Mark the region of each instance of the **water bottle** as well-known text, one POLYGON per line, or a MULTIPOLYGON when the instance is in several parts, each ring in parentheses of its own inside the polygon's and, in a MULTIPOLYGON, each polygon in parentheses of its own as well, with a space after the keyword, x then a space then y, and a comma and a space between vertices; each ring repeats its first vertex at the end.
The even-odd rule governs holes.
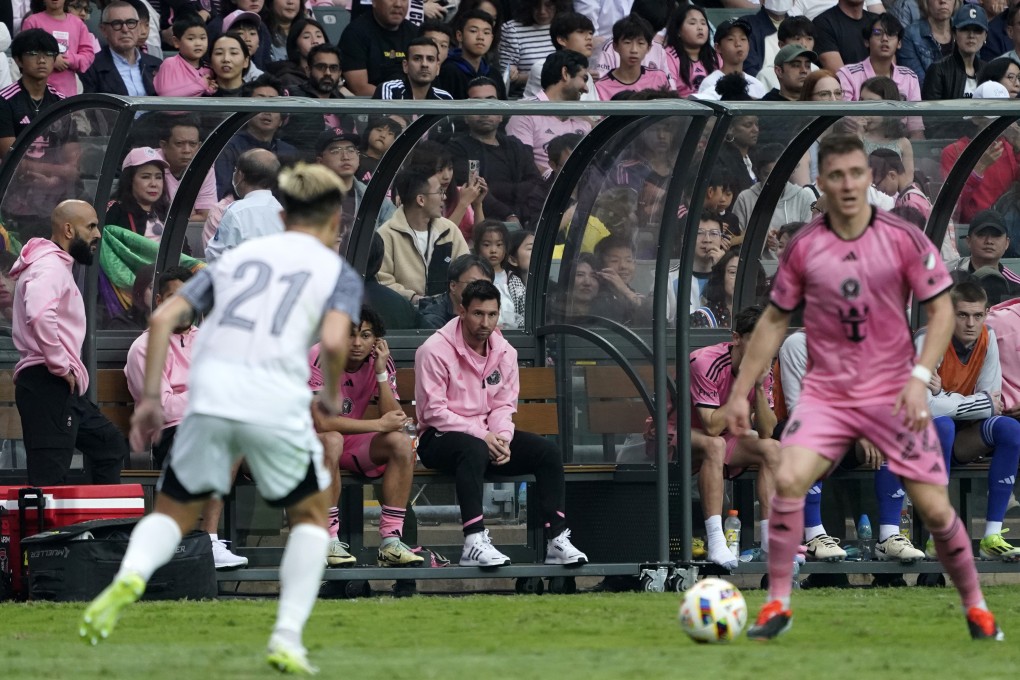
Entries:
POLYGON ((736 559, 740 559, 740 542, 741 522, 736 509, 730 509, 723 527, 727 547, 732 553, 736 559))
POLYGON ((900 532, 908 541, 912 541, 912 528, 913 518, 912 505, 908 499, 901 513, 900 520, 900 532))
POLYGON ((517 499, 518 501, 518 524, 527 524, 527 482, 521 482, 518 489, 517 499))
POLYGON ((861 561, 869 561, 872 559, 874 546, 872 528, 868 515, 864 514, 860 517, 857 527, 857 534, 860 556, 861 561))
POLYGON ((403 426, 403 432, 409 437, 413 451, 417 454, 418 432, 417 423, 412 419, 408 417, 403 426))

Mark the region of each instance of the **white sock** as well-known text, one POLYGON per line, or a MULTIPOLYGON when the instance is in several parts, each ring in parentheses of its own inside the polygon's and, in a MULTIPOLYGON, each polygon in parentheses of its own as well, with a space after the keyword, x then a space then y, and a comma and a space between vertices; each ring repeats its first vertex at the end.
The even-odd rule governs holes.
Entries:
POLYGON ((713 515, 705 519, 706 536, 709 549, 718 548, 726 548, 726 543, 725 536, 722 529, 722 524, 721 515, 713 515))
POLYGON ((879 526, 879 541, 882 542, 895 535, 900 533, 900 527, 897 525, 883 525, 885 524, 879 526))
POLYGON ((215 542, 219 540, 218 538, 218 534, 216 533, 211 533, 209 534, 211 542, 215 542))
POLYGON ((279 633, 286 637, 296 635, 299 642, 302 631, 316 601, 322 579, 329 542, 329 534, 325 528, 302 522, 291 528, 279 570, 280 590, 277 619, 274 629, 274 635, 279 633))
POLYGON ((759 527, 760 527, 761 549, 764 553, 769 551, 768 544, 769 546, 768 539, 769 535, 768 530, 768 520, 761 520, 759 527))
POLYGON ((147 582, 155 571, 173 558, 182 536, 179 526, 169 515, 153 512, 141 520, 132 532, 125 555, 118 572, 118 576, 128 573, 137 573, 147 582))
POLYGON ((994 534, 1001 533, 1002 531, 1002 522, 1000 521, 998 522, 987 520, 986 523, 984 536, 987 537, 994 534))
POLYGON ((825 530, 823 525, 817 525, 815 526, 805 527, 805 541, 809 541, 821 535, 825 534, 825 530))

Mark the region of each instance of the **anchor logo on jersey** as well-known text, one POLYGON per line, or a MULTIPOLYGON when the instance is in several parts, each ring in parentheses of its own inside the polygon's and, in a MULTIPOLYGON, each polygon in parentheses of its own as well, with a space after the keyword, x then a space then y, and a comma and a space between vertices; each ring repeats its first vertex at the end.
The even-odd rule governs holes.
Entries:
POLYGON ((863 312, 855 306, 851 306, 847 312, 840 311, 839 314, 841 323, 844 327, 844 331, 848 340, 857 343, 864 341, 866 337, 863 327, 867 322, 869 317, 869 310, 868 306, 863 307, 863 312))

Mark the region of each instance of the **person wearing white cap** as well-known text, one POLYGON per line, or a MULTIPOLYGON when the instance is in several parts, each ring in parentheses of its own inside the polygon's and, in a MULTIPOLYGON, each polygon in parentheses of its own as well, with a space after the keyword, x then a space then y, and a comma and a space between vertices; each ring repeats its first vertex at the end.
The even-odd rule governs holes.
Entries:
MULTIPOLYGON (((976 214, 983 210, 992 208, 997 201, 1020 177, 1020 132, 1013 125, 984 151, 966 182, 958 200, 960 219, 961 223, 969 223, 976 214)), ((955 165, 963 151, 970 143, 972 138, 993 120, 983 116, 974 116, 969 119, 975 130, 970 134, 964 136, 944 149, 941 155, 941 166, 944 176, 955 165)), ((979 85, 974 92, 974 99, 1009 99, 1009 93, 1005 86, 990 80, 979 85)))
POLYGON ((119 226, 158 241, 163 234, 164 222, 170 202, 164 175, 170 168, 158 150, 148 147, 140 147, 131 150, 124 159, 117 192, 106 213, 105 224, 119 226))

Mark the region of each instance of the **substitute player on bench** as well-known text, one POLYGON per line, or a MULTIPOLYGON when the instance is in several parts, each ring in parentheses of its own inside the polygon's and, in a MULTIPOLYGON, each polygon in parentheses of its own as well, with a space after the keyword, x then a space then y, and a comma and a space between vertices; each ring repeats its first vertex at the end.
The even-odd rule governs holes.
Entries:
POLYGON ((302 631, 314 605, 321 582, 329 537, 326 528, 330 475, 323 465, 322 450, 312 426, 307 354, 317 332, 321 339, 326 388, 317 396, 317 406, 334 415, 340 411, 339 389, 353 322, 358 322, 363 286, 360 276, 335 252, 343 193, 338 177, 326 168, 301 164, 280 174, 279 186, 286 232, 247 241, 201 271, 152 315, 143 400, 135 405, 130 442, 136 451, 144 449, 159 433, 164 422, 159 389, 169 338, 175 328, 189 325, 198 313, 206 315, 194 352, 189 404, 159 484, 155 510, 136 525, 115 581, 86 608, 80 627, 81 636, 94 644, 110 635, 123 608, 141 597, 155 569, 172 560, 183 533, 193 527, 207 497, 229 493, 232 462, 243 455, 263 497, 272 505, 286 508, 291 527, 279 570, 280 590, 277 620, 269 642, 268 663, 283 672, 314 672, 302 643, 302 631))
MULTIPOLYGON (((977 282, 965 281, 955 285, 950 293, 955 313, 955 327, 951 343, 931 380, 929 402, 948 470, 953 463, 966 464, 991 453, 988 475, 988 495, 985 530, 978 552, 983 559, 1020 561, 1020 550, 1004 540, 1002 525, 1013 490, 1020 460, 1020 422, 1002 414, 1002 375, 995 333, 984 324, 988 309, 988 299, 985 291, 977 282)), ((926 333, 923 329, 917 336, 916 344, 922 347, 926 333)))
POLYGON ((867 436, 884 454, 891 470, 899 475, 935 541, 938 556, 961 595, 970 632, 974 639, 1004 638, 983 598, 967 532, 949 501, 945 466, 928 410, 927 387, 937 361, 945 352, 953 331, 953 306, 947 294, 952 282, 935 246, 918 228, 868 204, 867 191, 873 180, 860 138, 833 134, 820 142, 818 185, 827 198, 828 212, 813 220, 794 237, 783 254, 770 296, 771 303, 756 326, 727 405, 729 430, 738 436, 750 430, 746 394, 766 373, 784 337, 792 311, 803 304, 811 365, 804 379, 802 394, 785 430, 770 519, 769 598, 747 635, 753 639, 768 640, 788 630, 793 620, 790 605, 793 559, 802 541, 805 495, 811 485, 831 471, 858 437, 867 436), (920 356, 916 357, 904 313, 911 293, 923 303, 929 321, 927 338, 920 356))

